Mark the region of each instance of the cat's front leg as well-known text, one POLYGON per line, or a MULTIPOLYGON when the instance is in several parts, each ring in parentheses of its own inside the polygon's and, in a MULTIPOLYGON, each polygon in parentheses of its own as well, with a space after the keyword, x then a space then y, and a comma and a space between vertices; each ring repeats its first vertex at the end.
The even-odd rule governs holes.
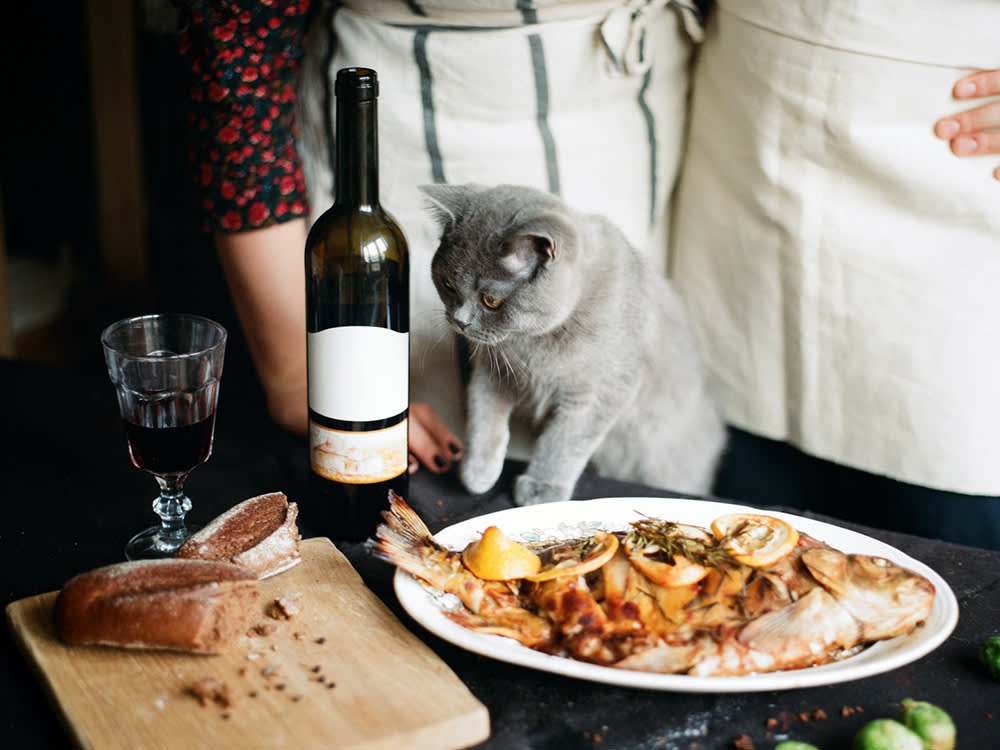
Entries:
POLYGON ((514 490, 514 498, 517 505, 524 506, 566 501, 570 499, 576 482, 564 483, 552 483, 538 480, 526 473, 517 477, 514 490))
POLYGON ((566 402, 557 408, 539 436, 527 471, 516 479, 514 497, 515 503, 522 506, 565 501, 570 499, 577 480, 610 428, 613 418, 611 414, 603 414, 584 400, 566 402))
POLYGON ((468 387, 468 409, 466 449, 460 468, 461 482, 470 493, 477 494, 485 492, 494 486, 501 475, 509 441, 509 421, 514 405, 513 395, 507 390, 495 383, 484 368, 474 366, 468 387))

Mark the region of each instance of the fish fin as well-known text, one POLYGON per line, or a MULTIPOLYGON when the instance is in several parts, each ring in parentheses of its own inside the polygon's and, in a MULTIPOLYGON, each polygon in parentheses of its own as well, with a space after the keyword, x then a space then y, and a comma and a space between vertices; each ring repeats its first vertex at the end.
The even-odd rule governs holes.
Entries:
POLYGON ((822 588, 816 587, 792 604, 753 620, 743 628, 736 640, 754 651, 770 654, 775 660, 777 668, 793 668, 823 661, 832 651, 853 646, 861 639, 860 627, 853 617, 835 601, 833 597, 822 588))

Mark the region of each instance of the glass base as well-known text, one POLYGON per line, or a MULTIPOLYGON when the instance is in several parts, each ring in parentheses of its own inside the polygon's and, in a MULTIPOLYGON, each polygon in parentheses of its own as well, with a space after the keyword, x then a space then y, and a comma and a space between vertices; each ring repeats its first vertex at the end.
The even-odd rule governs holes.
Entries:
POLYGON ((164 534, 163 526, 155 526, 140 532, 130 539, 125 548, 126 560, 159 559, 171 558, 179 547, 190 535, 196 531, 197 527, 186 527, 180 534, 176 533, 164 534))

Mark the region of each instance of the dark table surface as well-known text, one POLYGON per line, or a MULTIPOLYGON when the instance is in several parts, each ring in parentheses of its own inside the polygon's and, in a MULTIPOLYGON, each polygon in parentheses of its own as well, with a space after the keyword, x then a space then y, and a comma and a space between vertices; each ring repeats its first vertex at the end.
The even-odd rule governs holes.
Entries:
MULTIPOLYGON (((689 694, 616 687, 525 669, 466 652, 425 631, 400 608, 391 587, 392 568, 366 556, 357 544, 337 543, 373 591, 454 670, 490 712, 492 735, 480 748, 511 750, 526 748, 728 749, 743 734, 760 750, 787 738, 811 742, 824 750, 849 747, 855 731, 872 718, 897 716, 902 698, 929 700, 945 708, 957 723, 960 749, 1000 748, 1000 682, 991 680, 976 660, 976 648, 986 637, 1000 631, 1000 553, 844 524, 886 542, 934 568, 951 586, 961 606, 958 627, 945 643, 920 661, 858 681, 806 689, 740 694, 689 694)), ((78 372, 0 360, 2 463, 5 518, 0 527, 0 570, 4 571, 7 602, 57 589, 74 573, 122 560, 122 547, 130 534, 151 523, 152 479, 129 464, 113 392, 103 371, 78 372)), ((278 431, 268 421, 253 391, 228 391, 223 384, 213 456, 189 478, 193 523, 203 523, 238 501, 271 490, 283 490, 293 499, 301 499, 306 469, 305 441, 278 431)), ((4 627, 4 667, 0 683, 6 747, 69 747, 70 741, 33 672, 4 627)), ((434 530, 482 513, 511 507, 511 484, 521 466, 512 462, 494 491, 473 498, 462 490, 453 476, 437 477, 423 470, 412 478, 409 500, 434 530)), ((574 499, 608 496, 672 496, 669 492, 585 475, 578 484, 574 499)), ((303 536, 331 534, 309 527, 305 504, 300 517, 303 536)))

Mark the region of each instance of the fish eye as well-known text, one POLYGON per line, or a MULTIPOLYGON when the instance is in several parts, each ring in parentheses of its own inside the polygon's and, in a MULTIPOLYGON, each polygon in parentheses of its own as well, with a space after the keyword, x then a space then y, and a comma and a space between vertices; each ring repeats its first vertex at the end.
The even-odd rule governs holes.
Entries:
POLYGON ((492 296, 488 294, 484 293, 481 296, 482 303, 489 309, 494 310, 498 309, 502 305, 503 300, 492 296))

